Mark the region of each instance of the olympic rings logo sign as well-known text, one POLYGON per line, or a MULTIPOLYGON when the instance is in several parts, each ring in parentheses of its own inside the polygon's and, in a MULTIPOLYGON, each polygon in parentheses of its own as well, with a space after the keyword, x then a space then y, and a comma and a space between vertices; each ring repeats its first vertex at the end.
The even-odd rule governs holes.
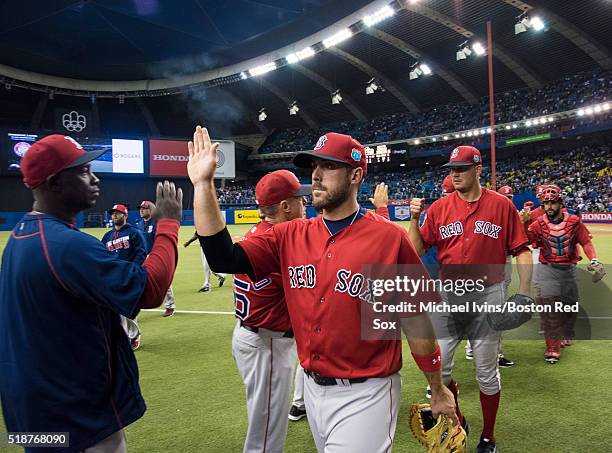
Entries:
POLYGON ((86 128, 87 124, 86 117, 80 114, 76 111, 70 111, 72 112, 62 115, 62 126, 67 130, 73 132, 81 132, 86 128))

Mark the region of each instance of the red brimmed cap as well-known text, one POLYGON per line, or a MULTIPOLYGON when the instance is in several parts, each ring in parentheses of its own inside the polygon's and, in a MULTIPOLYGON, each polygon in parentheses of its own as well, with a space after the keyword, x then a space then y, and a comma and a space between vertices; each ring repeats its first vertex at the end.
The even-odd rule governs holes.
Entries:
POLYGON ((121 204, 114 204, 112 208, 107 211, 110 215, 111 214, 115 211, 122 213, 127 216, 128 214, 128 209, 125 205, 121 204))
POLYGON ((147 200, 143 200, 139 206, 141 208, 150 208, 154 205, 153 204, 152 202, 147 200))
POLYGON ((287 170, 279 170, 268 173, 260 179, 255 188, 257 206, 269 206, 277 204, 289 198, 310 195, 312 192, 311 185, 302 185, 294 173, 287 170))
POLYGON ((319 138, 312 151, 298 153, 294 158, 293 162, 296 167, 307 168, 311 168, 311 162, 314 157, 327 160, 344 163, 354 168, 363 168, 364 177, 367 173, 367 163, 364 146, 352 137, 348 135, 333 133, 327 133, 319 138))
POLYGON ((443 167, 462 167, 471 166, 482 165, 482 160, 480 151, 476 148, 472 146, 459 146, 451 152, 449 162, 443 165, 443 167))
POLYGON ((513 190, 510 186, 506 185, 504 186, 502 186, 497 192, 507 197, 513 198, 513 190))
POLYGON ((33 189, 39 186, 64 169, 76 167, 87 163, 95 159, 106 152, 108 150, 102 150, 86 152, 79 143, 69 136, 55 134, 43 138, 34 143, 28 150, 20 162, 24 183, 28 188, 33 189))
POLYGON ((455 188, 452 182, 452 177, 448 174, 444 179, 442 185, 442 189, 444 193, 448 194, 454 192, 455 188))
POLYGON ((526 201, 523 206, 524 208, 528 208, 532 209, 535 205, 536 204, 532 201, 526 201))

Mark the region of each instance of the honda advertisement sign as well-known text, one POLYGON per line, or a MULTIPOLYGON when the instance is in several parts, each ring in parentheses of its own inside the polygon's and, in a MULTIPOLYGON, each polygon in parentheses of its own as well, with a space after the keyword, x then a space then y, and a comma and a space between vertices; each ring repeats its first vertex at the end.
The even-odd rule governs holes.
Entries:
MULTIPOLYGON (((150 176, 171 176, 188 177, 187 171, 188 153, 187 141, 177 140, 160 140, 152 139, 149 141, 150 153, 150 176)), ((235 178, 235 146, 234 142, 228 141, 218 141, 220 144, 217 154, 217 169, 215 173, 215 178, 235 178)))

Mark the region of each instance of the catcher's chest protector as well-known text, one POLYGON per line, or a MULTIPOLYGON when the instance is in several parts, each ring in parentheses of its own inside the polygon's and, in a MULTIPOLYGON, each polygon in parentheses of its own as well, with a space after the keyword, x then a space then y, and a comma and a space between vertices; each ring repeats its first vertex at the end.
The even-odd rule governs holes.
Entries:
POLYGON ((563 261, 575 255, 578 229, 579 224, 578 217, 565 213, 562 221, 559 224, 551 223, 546 215, 539 218, 542 235, 544 240, 543 252, 549 262, 563 261))

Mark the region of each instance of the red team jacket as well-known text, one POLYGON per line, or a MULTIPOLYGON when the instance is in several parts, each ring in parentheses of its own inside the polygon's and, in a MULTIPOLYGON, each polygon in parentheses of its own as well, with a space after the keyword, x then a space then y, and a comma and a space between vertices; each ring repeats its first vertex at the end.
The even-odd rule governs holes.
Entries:
MULTIPOLYGON (((426 218, 421 228, 421 234, 427 247, 437 246, 437 259, 441 265, 450 264, 478 264, 501 265, 505 263, 508 255, 514 255, 528 244, 523 225, 514 204, 506 197, 493 191, 483 188, 481 197, 476 202, 467 202, 461 199, 456 192, 437 200, 429 207, 426 218)), ((488 277, 488 284, 496 283, 504 280, 503 266, 495 266, 488 277)), ((452 270, 441 268, 443 278, 450 278, 452 270)))
POLYGON ((330 234, 321 216, 309 219, 299 219, 275 225, 260 234, 254 234, 239 243, 249 257, 257 282, 273 274, 280 273, 289 313, 292 320, 300 361, 303 368, 326 376, 344 379, 382 377, 396 373, 402 366, 401 341, 363 340, 361 336, 361 296, 366 289, 366 279, 363 273, 364 265, 370 263, 391 264, 417 264, 423 274, 427 273, 403 228, 375 214, 367 212, 354 223, 334 235, 330 234))
POLYGON ((576 215, 570 214, 566 211, 561 222, 557 224, 552 223, 545 214, 539 217, 535 222, 531 223, 528 229, 529 241, 535 243, 540 250, 539 261, 545 264, 575 264, 581 259, 580 252, 577 247, 577 244, 584 245, 591 241, 592 236, 586 227, 576 215))

